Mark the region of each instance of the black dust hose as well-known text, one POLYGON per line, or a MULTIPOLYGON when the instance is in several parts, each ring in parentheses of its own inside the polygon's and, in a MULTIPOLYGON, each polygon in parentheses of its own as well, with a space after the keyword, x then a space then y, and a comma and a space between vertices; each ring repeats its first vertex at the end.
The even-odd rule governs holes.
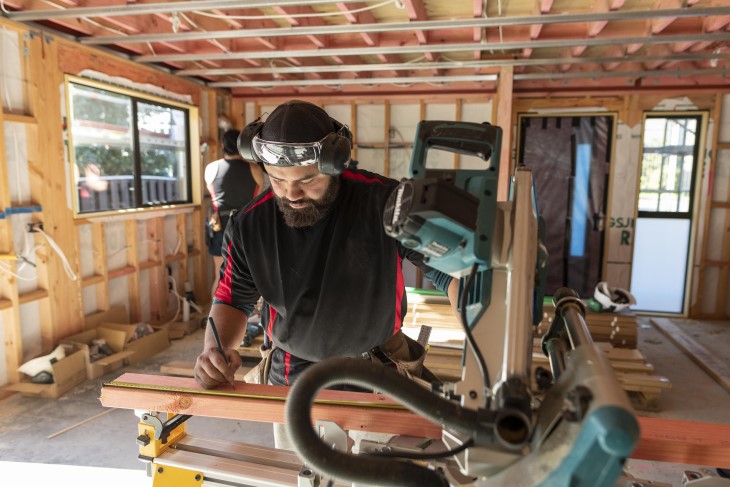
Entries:
POLYGON ((342 480, 367 485, 409 487, 449 486, 447 480, 437 472, 414 464, 373 456, 357 456, 333 450, 320 439, 311 422, 311 407, 319 390, 335 385, 347 384, 381 391, 401 402, 414 412, 451 429, 475 439, 491 434, 491 427, 479 425, 477 412, 462 408, 457 404, 437 396, 385 366, 358 359, 348 358, 335 358, 320 362, 308 368, 298 379, 289 394, 286 404, 286 416, 289 438, 304 461, 318 472, 342 480))

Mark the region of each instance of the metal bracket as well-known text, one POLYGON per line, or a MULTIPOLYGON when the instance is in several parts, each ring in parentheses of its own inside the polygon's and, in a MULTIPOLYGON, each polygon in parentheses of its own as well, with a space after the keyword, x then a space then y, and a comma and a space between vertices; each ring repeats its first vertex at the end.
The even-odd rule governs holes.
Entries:
POLYGON ((347 432, 340 427, 335 423, 331 421, 318 420, 316 423, 316 428, 320 433, 320 438, 333 449, 339 451, 346 452, 350 452, 350 440, 347 432))

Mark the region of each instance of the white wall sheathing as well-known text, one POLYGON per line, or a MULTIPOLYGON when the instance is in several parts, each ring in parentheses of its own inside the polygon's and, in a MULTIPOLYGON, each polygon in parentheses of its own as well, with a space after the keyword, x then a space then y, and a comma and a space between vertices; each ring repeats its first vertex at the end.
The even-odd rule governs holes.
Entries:
MULTIPOLYGON (((6 353, 4 345, 3 347, 0 347, 0 387, 5 385, 8 383, 7 370, 6 353)), ((3 318, 4 313, 0 312, 0 337, 5 337, 4 323, 3 318)))
POLYGON ((491 100, 483 102, 465 102, 462 106, 462 121, 481 123, 484 122, 492 123, 493 109, 493 104, 491 100))
POLYGON ((78 232, 80 267, 81 278, 91 277, 94 273, 94 263, 93 244, 92 225, 79 225, 77 228, 78 232))
POLYGON ((363 169, 380 174, 384 174, 384 150, 381 148, 384 141, 385 104, 364 104, 357 107, 357 128, 356 141, 358 145, 357 157, 358 163, 358 168, 363 169), (374 148, 367 146, 380 146, 374 148))
POLYGON ((41 354, 42 350, 41 337, 41 328, 39 302, 35 301, 24 304, 19 307, 19 313, 21 328, 21 337, 23 348, 22 352, 24 362, 41 354))
POLYGON ((104 224, 104 231, 106 243, 106 247, 107 269, 113 270, 125 267, 128 263, 127 251, 128 247, 126 240, 125 229, 125 224, 121 221, 109 222, 104 224))
POLYGON ((165 247, 164 251, 164 255, 169 256, 174 255, 182 250, 183 246, 185 244, 184 240, 185 236, 180 234, 177 227, 177 216, 169 216, 164 218, 164 243, 165 247))
POLYGON ((351 114, 352 110, 350 104, 325 104, 323 107, 332 119, 333 118, 342 124, 350 127, 351 121, 351 114))
POLYGON ((18 205, 27 205, 31 202, 26 135, 26 126, 20 123, 4 122, 5 144, 5 148, 7 160, 8 188, 11 202, 18 205))
POLYGON ((27 112, 23 95, 23 85, 25 81, 22 77, 21 61, 20 34, 4 27, 0 31, 0 97, 2 100, 2 106, 5 111, 10 112, 22 113, 27 112))
POLYGON ((148 248, 150 243, 147 236, 147 220, 137 221, 138 250, 138 256, 139 262, 145 262, 149 260, 149 253, 148 248))
POLYGON ((110 307, 117 306, 122 306, 127 310, 127 314, 129 317, 129 300, 128 279, 126 275, 115 279, 109 280, 108 285, 109 301, 110 307))
POLYGON ((90 286, 85 286, 82 290, 83 311, 84 315, 88 315, 94 313, 98 311, 97 302, 97 285, 90 286))
POLYGON ((390 172, 389 176, 395 179, 399 179, 409 177, 410 173, 410 160, 412 152, 412 144, 414 140, 417 126, 420 121, 420 104, 416 103, 412 104, 395 104, 391 105, 391 109, 390 122, 392 130, 390 140, 390 172))

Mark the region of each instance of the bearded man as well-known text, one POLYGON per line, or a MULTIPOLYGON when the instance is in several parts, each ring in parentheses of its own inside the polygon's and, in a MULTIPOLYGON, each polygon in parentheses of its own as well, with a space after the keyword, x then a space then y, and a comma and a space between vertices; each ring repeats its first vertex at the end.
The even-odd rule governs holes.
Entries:
MULTIPOLYGON (((226 229, 222 245, 223 263, 210 315, 218 329, 223 355, 219 351, 209 326, 203 350, 196 363, 195 378, 203 387, 212 388, 231 381, 241 362, 237 349, 245 333, 247 316, 261 295, 268 307, 266 333, 273 346, 266 383, 289 387, 310 364, 335 356, 361 357, 382 360, 418 360, 423 351, 400 331, 407 308, 401 260, 407 259, 422 269, 437 287, 455 298, 458 281, 425 265, 422 255, 406 248, 384 233, 383 216, 386 201, 398 182, 367 171, 348 168, 351 154, 352 137, 347 127, 330 117, 325 110, 311 103, 294 100, 278 106, 264 122, 255 121, 242 131, 238 144, 242 157, 263 164, 272 185, 234 216, 226 229)), ((280 434, 276 434, 277 447, 286 447, 280 434)))

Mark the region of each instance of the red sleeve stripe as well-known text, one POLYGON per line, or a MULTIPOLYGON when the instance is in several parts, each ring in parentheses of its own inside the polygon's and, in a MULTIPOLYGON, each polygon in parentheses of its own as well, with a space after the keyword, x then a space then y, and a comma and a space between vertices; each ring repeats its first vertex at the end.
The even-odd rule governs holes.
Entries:
POLYGON ((402 259, 396 247, 396 256, 397 260, 396 273, 396 290, 395 313, 395 321, 393 334, 397 333, 401 329, 402 323, 402 305, 405 291, 403 274, 402 271, 402 259))
POLYGON ((233 264, 231 256, 231 250, 232 240, 228 242, 227 253, 227 259, 225 263, 225 268, 223 277, 219 281, 215 294, 215 298, 228 304, 231 304, 232 300, 232 266, 233 264))
POLYGON ((267 194, 254 204, 248 207, 245 212, 244 214, 246 214, 256 207, 260 205, 273 198, 274 194, 273 191, 267 194))
POLYGON ((269 305, 269 320, 267 328, 267 334, 270 340, 273 340, 273 333, 272 335, 273 328, 273 324, 277 316, 277 311, 272 307, 274 306, 269 305))
POLYGON ((384 185, 383 181, 377 178, 371 178, 359 173, 355 173, 351 171, 346 171, 343 173, 343 177, 349 179, 362 182, 369 183, 376 183, 384 185))
POLYGON ((285 365, 284 378, 287 386, 291 385, 290 384, 289 382, 289 378, 291 367, 291 355, 289 352, 285 352, 285 360, 284 358, 285 365))

